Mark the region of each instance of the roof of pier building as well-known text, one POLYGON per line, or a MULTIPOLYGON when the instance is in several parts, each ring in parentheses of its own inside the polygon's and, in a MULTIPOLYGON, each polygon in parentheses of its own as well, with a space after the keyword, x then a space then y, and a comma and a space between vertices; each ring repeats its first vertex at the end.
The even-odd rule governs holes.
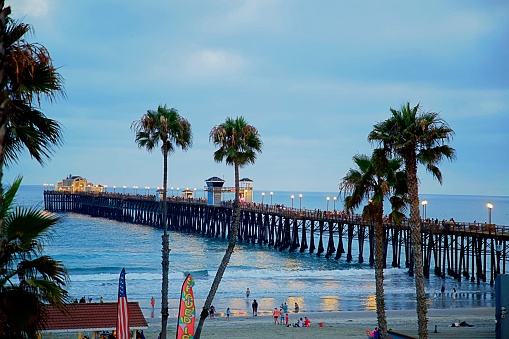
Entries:
MULTIPOLYGON (((45 327, 41 329, 44 332, 69 332, 92 331, 111 331, 116 329, 117 313, 117 302, 106 302, 104 303, 77 303, 67 305, 68 314, 63 313, 52 305, 45 305, 47 314, 45 327)), ((147 329, 148 325, 139 305, 138 302, 128 302, 129 312, 129 327, 132 329, 147 329)))

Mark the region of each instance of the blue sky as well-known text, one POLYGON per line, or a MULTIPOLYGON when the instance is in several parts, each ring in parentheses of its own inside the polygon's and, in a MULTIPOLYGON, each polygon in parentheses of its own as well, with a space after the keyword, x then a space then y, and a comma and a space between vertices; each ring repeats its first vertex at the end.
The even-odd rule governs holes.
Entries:
POLYGON ((69 174, 84 176, 90 181, 111 186, 162 186, 162 154, 157 151, 150 154, 136 146, 130 124, 161 103, 176 108, 192 125, 194 144, 188 152, 177 151, 169 158, 169 186, 201 188, 208 177, 217 176, 224 178, 228 186, 233 185, 233 168, 213 162, 214 147, 208 140, 209 130, 229 117, 242 116, 259 130, 265 147, 255 164, 241 170, 241 176, 253 179, 255 190, 336 191, 340 180, 352 165, 352 156, 357 153, 372 153, 367 137, 374 124, 389 117, 389 107, 398 108, 407 101, 440 113, 456 133, 451 145, 457 150, 457 161, 442 163, 444 183, 440 186, 423 168, 419 168, 420 192, 431 194, 509 195, 509 127, 509 4, 502 1, 428 1, 424 2, 388 1, 226 1, 116 1, 12 0, 13 17, 32 24, 36 30, 31 40, 47 47, 65 80, 67 97, 52 104, 43 101, 42 108, 46 115, 63 124, 65 143, 43 168, 27 155, 18 164, 8 168, 5 179, 10 182, 16 175, 23 175, 25 184, 56 183, 69 174))

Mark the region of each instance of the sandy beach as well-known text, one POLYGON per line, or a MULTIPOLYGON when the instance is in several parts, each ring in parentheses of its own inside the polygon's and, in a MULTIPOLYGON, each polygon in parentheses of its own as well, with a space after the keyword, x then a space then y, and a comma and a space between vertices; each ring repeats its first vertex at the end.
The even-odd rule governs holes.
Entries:
MULTIPOLYGON (((217 316, 213 319, 207 319, 202 334, 202 338, 237 338, 241 339, 266 338, 290 338, 294 339, 315 338, 366 338, 366 329, 372 330, 376 325, 376 313, 368 311, 349 311, 345 312, 306 312, 290 314, 290 321, 294 321, 298 318, 307 316, 313 324, 310 328, 291 328, 273 324, 272 316, 266 315, 254 317, 250 315, 246 316, 232 316, 229 321, 223 316, 217 316), (323 322, 323 327, 319 327, 319 322, 323 322)), ((430 309, 428 313, 429 323, 429 338, 439 339, 444 338, 495 338, 494 308, 481 308, 465 309, 430 309), (465 321, 475 327, 451 327, 452 323, 465 321), (435 334, 435 325, 437 330, 435 334)), ((414 311, 405 310, 401 311, 387 311, 387 316, 389 328, 396 332, 417 337, 417 318, 414 311)), ((160 325, 160 319, 152 317, 149 321, 149 329, 144 331, 146 339, 156 339, 160 325)), ((168 338, 175 337, 176 318, 169 318, 168 338)))

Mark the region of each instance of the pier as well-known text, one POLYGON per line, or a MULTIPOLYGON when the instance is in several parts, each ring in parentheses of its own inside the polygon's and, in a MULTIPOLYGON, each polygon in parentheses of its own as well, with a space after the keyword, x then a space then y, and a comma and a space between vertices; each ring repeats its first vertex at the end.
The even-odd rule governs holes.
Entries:
MULTIPOLYGON (((338 260, 343 258, 349 263, 367 263, 374 266, 374 229, 372 223, 364 220, 360 216, 334 211, 313 211, 301 209, 285 208, 276 205, 242 204, 239 231, 237 235, 239 242, 268 246, 280 251, 301 252, 338 260)), ((424 220, 421 224, 421 234, 424 274, 427 279, 431 273, 444 278, 448 275, 459 281, 463 279, 478 283, 485 282, 493 284, 497 274, 508 274, 509 248, 509 227, 489 224, 459 222, 449 223, 437 223, 424 220)), ((53 212, 72 212, 124 222, 158 227, 162 226, 162 202, 156 200, 155 196, 112 193, 98 193, 82 192, 72 193, 47 190, 44 194, 44 208, 53 212)), ((172 231, 197 234, 212 238, 227 238, 232 227, 233 209, 231 203, 223 202, 218 205, 208 205, 205 199, 169 197, 167 201, 168 211, 168 229, 172 231)), ((407 220, 398 225, 388 222, 384 223, 384 263, 394 267, 409 267, 411 255, 410 227, 407 220)))

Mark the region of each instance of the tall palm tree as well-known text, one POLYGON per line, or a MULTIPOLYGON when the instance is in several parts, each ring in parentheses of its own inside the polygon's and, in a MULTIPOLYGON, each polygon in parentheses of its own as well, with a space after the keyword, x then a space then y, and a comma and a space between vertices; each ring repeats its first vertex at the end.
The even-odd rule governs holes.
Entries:
POLYGON ((446 121, 440 118, 439 114, 434 112, 422 111, 419 104, 413 107, 408 102, 401 107, 400 111, 390 108, 392 117, 374 125, 374 129, 369 133, 368 140, 381 146, 388 153, 395 154, 404 160, 410 204, 411 237, 412 245, 412 258, 413 262, 410 266, 410 273, 415 275, 419 339, 424 339, 428 337, 427 324, 427 309, 422 262, 419 203, 417 168, 418 163, 422 164, 442 184, 442 174, 437 165, 445 158, 451 160, 455 159, 455 150, 448 145, 454 133, 446 121))
MULTIPOLYGON (((4 164, 16 162, 22 149, 26 148, 31 156, 42 164, 52 153, 55 146, 60 146, 62 141, 61 127, 58 122, 48 118, 40 111, 39 107, 42 98, 46 98, 51 102, 59 95, 65 97, 62 78, 53 65, 49 53, 44 46, 34 43, 29 43, 25 37, 33 30, 31 25, 15 21, 9 18, 10 12, 10 6, 4 6, 4 1, 0 0, 0 209, 2 205, 2 181, 4 164)), ((0 230, 3 221, 0 216, 0 230)), ((4 235, 0 234, 1 237, 5 239, 4 235)))
POLYGON ((132 130, 136 133, 135 141, 140 148, 145 148, 150 152, 161 143, 161 149, 163 156, 163 172, 162 217, 162 225, 164 232, 162 238, 162 297, 161 304, 162 326, 161 338, 165 339, 168 316, 168 291, 169 255, 170 251, 169 244, 169 236, 167 230, 167 186, 168 156, 178 147, 185 151, 192 146, 192 138, 191 125, 185 118, 181 117, 175 108, 169 108, 159 105, 157 111, 149 110, 138 120, 133 122, 131 126, 132 130))
POLYGON ((9 189, 4 192, 4 203, 0 213, 4 220, 1 233, 6 236, 0 243, 0 338, 36 338, 36 332, 43 327, 45 316, 45 303, 50 303, 65 311, 65 304, 70 301, 64 288, 68 280, 67 272, 62 263, 42 254, 44 239, 51 236, 51 229, 60 219, 53 214, 32 208, 13 207, 14 198, 21 182, 19 177, 9 189))
POLYGON ((345 199, 345 209, 351 211, 357 208, 364 202, 370 201, 363 209, 363 218, 371 220, 374 225, 375 249, 375 271, 376 293, 376 303, 378 326, 380 330, 380 338, 388 338, 387 323, 385 312, 385 305, 383 281, 384 257, 383 214, 383 199, 392 193, 390 199, 392 206, 391 218, 398 222, 402 217, 401 209, 404 205, 404 196, 406 192, 405 172, 399 170, 401 165, 401 160, 397 159, 387 160, 384 155, 382 150, 376 149, 371 157, 364 155, 354 155, 353 160, 358 169, 350 169, 340 184, 340 190, 348 194, 345 199))
MULTIPOLYGON (((225 122, 212 128, 208 138, 219 148, 214 153, 214 159, 217 163, 225 160, 226 164, 234 167, 235 181, 235 196, 233 206, 233 222, 232 227, 229 233, 229 239, 228 246, 225 253, 212 284, 203 309, 209 309, 211 305, 229 261, 235 247, 240 221, 239 168, 255 162, 258 153, 262 152, 262 142, 257 129, 247 123, 243 116, 234 118, 227 117, 225 122)), ((199 339, 200 337, 205 318, 201 316, 194 338, 199 339)))

